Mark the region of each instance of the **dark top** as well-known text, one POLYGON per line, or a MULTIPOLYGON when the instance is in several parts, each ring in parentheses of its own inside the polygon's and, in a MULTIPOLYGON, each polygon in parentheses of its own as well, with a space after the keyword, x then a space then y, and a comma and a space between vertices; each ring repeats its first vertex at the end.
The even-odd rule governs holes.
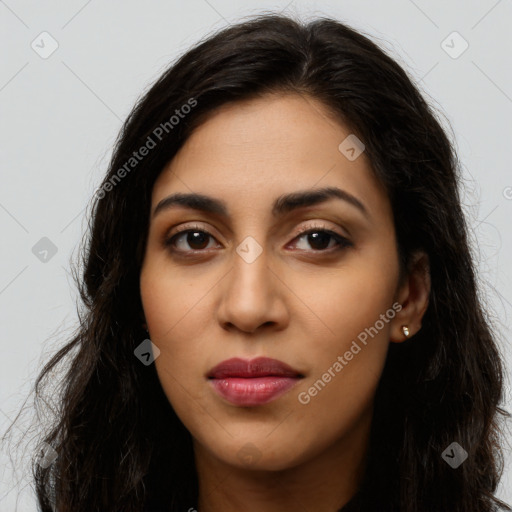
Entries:
MULTIPOLYGON (((357 512, 360 510, 358 507, 360 503, 360 496, 358 492, 341 508, 336 512, 357 512)), ((143 512, 168 512, 170 509, 164 509, 160 507, 153 508, 155 507, 150 506, 150 508, 145 507, 143 512)), ((187 512, 192 508, 192 510, 198 510, 193 507, 188 507, 182 511, 187 512)))

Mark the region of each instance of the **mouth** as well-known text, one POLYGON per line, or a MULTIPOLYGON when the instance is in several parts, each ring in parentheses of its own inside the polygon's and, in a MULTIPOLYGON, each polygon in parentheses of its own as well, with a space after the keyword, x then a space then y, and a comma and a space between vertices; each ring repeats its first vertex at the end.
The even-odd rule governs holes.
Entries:
POLYGON ((224 399, 235 405, 247 407, 252 407, 268 403, 276 399, 291 389, 304 375, 283 362, 269 358, 261 357, 249 361, 238 358, 229 359, 214 367, 207 375, 210 384, 215 392, 224 399))

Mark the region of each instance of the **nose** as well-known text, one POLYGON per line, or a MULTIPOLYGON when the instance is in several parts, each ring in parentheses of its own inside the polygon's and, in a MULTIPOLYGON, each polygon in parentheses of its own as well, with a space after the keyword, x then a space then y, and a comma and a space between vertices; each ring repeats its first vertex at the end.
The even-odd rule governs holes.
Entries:
POLYGON ((286 292, 288 288, 278 276, 276 270, 272 269, 264 250, 254 261, 248 262, 236 252, 233 257, 233 266, 223 280, 223 285, 218 288, 221 295, 217 312, 217 319, 222 328, 228 330, 240 330, 251 334, 264 327, 279 330, 286 328, 289 322, 289 313, 286 301, 286 292))

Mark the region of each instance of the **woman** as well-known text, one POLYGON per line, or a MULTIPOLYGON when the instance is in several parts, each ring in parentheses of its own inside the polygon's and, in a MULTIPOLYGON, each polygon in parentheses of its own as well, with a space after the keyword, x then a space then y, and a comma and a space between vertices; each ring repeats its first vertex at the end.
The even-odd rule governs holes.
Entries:
POLYGON ((34 463, 39 504, 42 511, 316 511, 489 511, 508 507, 494 496, 501 472, 499 416, 502 396, 502 362, 478 296, 458 189, 459 168, 455 152, 435 116, 401 67, 367 38, 336 20, 320 19, 305 25, 280 15, 265 15, 223 30, 194 47, 171 66, 138 103, 123 126, 107 175, 96 195, 80 288, 85 308, 79 332, 46 366, 35 384, 37 392, 53 367, 73 350, 71 365, 64 383, 60 416, 44 441, 58 454, 50 464, 34 463))

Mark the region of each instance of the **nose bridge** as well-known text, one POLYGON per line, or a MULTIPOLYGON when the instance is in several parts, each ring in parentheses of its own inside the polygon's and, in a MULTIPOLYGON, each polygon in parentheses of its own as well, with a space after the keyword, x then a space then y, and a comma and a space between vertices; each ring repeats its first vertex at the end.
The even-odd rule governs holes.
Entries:
POLYGON ((238 244, 233 255, 233 267, 231 279, 230 293, 236 298, 241 307, 245 305, 250 309, 255 310, 263 307, 265 302, 270 300, 273 291, 269 289, 272 285, 271 272, 268 266, 268 252, 253 236, 248 236, 238 244))
POLYGON ((219 321, 224 324, 228 323, 235 325, 240 329, 252 332, 260 325, 270 322, 282 322, 285 309, 275 276, 269 265, 268 251, 252 236, 247 236, 235 248, 233 254, 233 266, 227 277, 219 312, 219 321))

